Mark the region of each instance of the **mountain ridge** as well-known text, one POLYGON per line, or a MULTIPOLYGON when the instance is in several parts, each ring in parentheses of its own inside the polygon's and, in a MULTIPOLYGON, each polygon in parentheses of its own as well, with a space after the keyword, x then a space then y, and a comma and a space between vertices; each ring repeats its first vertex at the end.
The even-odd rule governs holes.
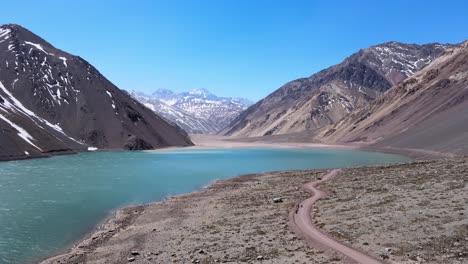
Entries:
POLYGON ((167 119, 177 124, 190 133, 195 134, 211 134, 215 133, 224 127, 238 115, 242 111, 252 104, 248 99, 232 97, 221 97, 216 95, 205 89, 194 89, 190 91, 177 93, 167 89, 158 89, 150 95, 135 91, 129 92, 132 96, 154 111, 160 114, 167 119))
POLYGON ((404 81, 396 85, 367 106, 358 109, 335 125, 323 128, 316 137, 320 141, 350 144, 356 143, 369 145, 379 148, 398 148, 425 149, 431 151, 460 154, 468 153, 468 146, 462 142, 468 142, 468 111, 468 40, 448 49, 430 64, 404 81))
POLYGON ((451 44, 440 44, 436 43, 422 45, 393 42, 388 42, 362 49, 346 58, 340 63, 318 72, 306 78, 297 79, 287 83, 243 112, 219 133, 230 136, 261 136, 294 133, 316 130, 328 125, 335 123, 355 109, 367 104, 381 94, 428 64, 451 44))
POLYGON ((89 147, 112 149, 134 149, 135 142, 145 141, 147 147, 185 146, 192 144, 187 135, 178 127, 169 124, 119 89, 108 80, 94 67, 81 57, 70 54, 57 48, 32 32, 16 24, 9 24, 0 26, 0 79, 0 124, 2 128, 0 136, 0 159, 12 159, 48 156, 52 153, 69 153, 85 150, 89 147))

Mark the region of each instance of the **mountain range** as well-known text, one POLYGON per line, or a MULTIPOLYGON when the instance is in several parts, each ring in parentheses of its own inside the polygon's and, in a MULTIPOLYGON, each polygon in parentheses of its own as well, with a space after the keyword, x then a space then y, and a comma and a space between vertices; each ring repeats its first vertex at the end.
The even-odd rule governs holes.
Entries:
POLYGON ((287 83, 271 94, 246 110, 220 133, 232 136, 261 136, 294 133, 316 130, 335 123, 356 109, 367 105, 394 85, 399 83, 419 70, 429 64, 451 45, 437 44, 417 45, 394 42, 388 42, 361 50, 347 58, 341 63, 321 71, 307 78, 298 79, 287 83))
POLYGON ((468 40, 461 44, 447 49, 429 65, 400 83, 366 106, 358 109, 333 126, 322 129, 317 138, 325 142, 352 143, 363 143, 380 148, 392 148, 423 149, 430 151, 460 154, 468 154, 468 100, 468 40))
POLYGON ((43 39, 19 25, 9 24, 0 26, 0 144, 0 159, 2 160, 49 156, 53 154, 74 152, 97 148, 116 149, 145 149, 172 146, 185 146, 193 144, 186 133, 176 125, 170 124, 111 83, 96 68, 80 57, 72 55, 56 48, 43 39))
POLYGON ((227 97, 219 97, 205 89, 195 89, 188 92, 176 93, 168 89, 159 89, 150 95, 145 94, 141 92, 132 91, 131 95, 146 106, 168 120, 175 123, 191 134, 214 134, 226 126, 244 110, 252 104, 248 99, 227 97))
POLYGON ((307 77, 289 82, 255 104, 243 98, 219 97, 204 89, 200 89, 179 93, 166 89, 160 89, 149 95, 137 92, 128 92, 121 90, 104 77, 97 69, 83 59, 56 48, 43 39, 19 25, 10 24, 0 26, 0 160, 22 159, 91 150, 98 148, 135 150, 174 146, 188 146, 193 144, 187 133, 202 134, 218 134, 241 137, 254 137, 296 135, 302 140, 336 144, 353 144, 389 148, 424 149, 428 151, 467 153, 468 127, 468 96, 468 42, 455 45, 434 43, 421 45, 389 42, 365 48, 350 56, 340 63, 307 77))
POLYGON ((331 144, 357 145, 361 147, 382 150, 404 149, 410 152, 467 154, 468 150, 468 58, 468 41, 458 44, 430 44, 420 45, 389 42, 363 49, 347 58, 341 63, 319 72, 307 78, 291 81, 243 112, 224 129, 220 134, 243 137, 261 137, 268 136, 272 139, 293 140, 331 144))

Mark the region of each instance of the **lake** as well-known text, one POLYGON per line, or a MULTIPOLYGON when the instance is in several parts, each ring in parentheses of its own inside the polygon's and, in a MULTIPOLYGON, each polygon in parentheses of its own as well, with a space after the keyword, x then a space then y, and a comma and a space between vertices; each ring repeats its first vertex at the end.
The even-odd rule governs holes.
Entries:
POLYGON ((379 153, 350 150, 310 149, 258 149, 190 149, 131 152, 99 152, 55 157, 44 159, 4 162, 0 162, 0 263, 27 263, 62 251, 71 246, 102 221, 114 210, 124 206, 163 200, 167 196, 195 191, 215 180, 227 178, 242 174, 270 171, 287 170, 318 169, 407 162, 411 159, 402 156, 379 153))

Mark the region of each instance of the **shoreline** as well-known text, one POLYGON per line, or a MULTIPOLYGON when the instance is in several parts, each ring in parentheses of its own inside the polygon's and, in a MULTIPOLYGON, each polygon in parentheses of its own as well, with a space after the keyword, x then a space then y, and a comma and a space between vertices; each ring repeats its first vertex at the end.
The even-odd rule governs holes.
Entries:
MULTIPOLYGON (((120 208, 110 215, 111 217, 96 229, 92 231, 88 234, 65 253, 51 257, 42 259, 40 263, 58 263, 59 260, 69 263, 83 263, 88 253, 100 249, 101 246, 108 244, 112 245, 116 242, 110 242, 114 235, 121 236, 126 233, 133 232, 134 228, 141 228, 141 223, 136 224, 136 220, 146 214, 151 215, 156 208, 170 211, 173 207, 177 208, 189 201, 203 199, 199 201, 205 201, 213 196, 219 195, 224 196, 239 191, 239 189, 246 188, 244 182, 248 182, 250 185, 272 175, 283 175, 298 174, 302 173, 315 175, 315 179, 319 179, 330 170, 308 170, 304 171, 270 172, 241 175, 226 179, 217 180, 202 188, 197 191, 170 196, 166 197, 164 201, 158 201, 142 205, 131 206, 120 208)), ((424 164, 429 162, 414 161, 414 162, 392 165, 348 168, 343 170, 349 171, 358 170, 376 170, 382 167, 383 168, 413 166, 419 163, 424 164)), ((319 258, 331 257, 336 260, 341 257, 333 252, 323 252, 308 248, 319 258)), ((123 252, 131 257, 131 252, 142 247, 137 244, 132 246, 128 250, 123 252)), ((290 204, 285 212, 286 218, 289 218, 289 214, 292 204, 290 204)), ((332 237, 337 238, 336 233, 331 232, 332 237)), ((303 198, 311 197, 304 193, 303 198)), ((290 201, 295 203, 302 201, 302 200, 290 201)), ((298 242, 307 242, 299 239, 298 242)), ((378 256, 372 252, 374 257, 378 256)), ((324 230, 328 233, 331 230, 324 230)), ((323 224, 318 224, 322 228, 323 224)), ((323 216, 318 214, 319 218, 323 216)), ((174 216, 168 216, 172 219, 174 216)), ((327 188, 327 192, 331 190, 327 188)), ((157 229, 152 229, 153 232, 157 229)))
POLYGON ((111 236, 120 230, 124 229, 131 224, 132 220, 144 213, 145 208, 154 205, 170 203, 179 199, 206 192, 210 189, 215 188, 216 184, 221 181, 226 181, 240 177, 244 177, 258 174, 244 174, 242 175, 238 175, 231 178, 215 180, 191 192, 184 193, 166 196, 162 200, 149 202, 144 204, 126 205, 110 211, 105 218, 104 218, 92 228, 88 231, 84 232, 82 236, 65 248, 56 252, 49 256, 33 259, 31 263, 48 263, 69 255, 73 258, 75 254, 85 252, 87 248, 91 248, 106 241, 111 236))
MULTIPOLYGON (((59 251, 52 255, 32 260, 32 263, 47 263, 52 262, 65 256, 70 257, 75 260, 76 255, 86 251, 87 248, 91 248, 106 241, 108 239, 117 231, 124 229, 130 225, 132 220, 144 213, 145 208, 153 205, 164 204, 168 204, 187 197, 212 191, 217 191, 217 185, 224 182, 235 181, 239 178, 255 176, 263 173, 254 173, 252 174, 247 174, 237 175, 230 178, 214 180, 196 190, 189 192, 167 196, 160 200, 138 205, 126 205, 109 212, 105 218, 100 221, 80 238, 79 238, 69 246, 59 251)), ((184 148, 182 147, 177 147, 176 149, 184 148)))
MULTIPOLYGON (((84 259, 83 254, 90 250, 96 249, 100 245, 105 243, 114 235, 132 225, 134 220, 145 213, 145 209, 151 206, 163 205, 168 206, 184 199, 190 199, 191 197, 206 194, 212 192, 224 192, 224 185, 229 185, 245 179, 257 177, 261 175, 275 173, 287 173, 295 171, 273 171, 271 172, 265 172, 239 175, 229 178, 216 180, 192 192, 168 196, 162 200, 140 205, 130 205, 114 210, 92 230, 74 243, 73 246, 66 249, 61 253, 39 259, 35 263, 45 264, 58 263, 63 263, 63 259, 67 261, 66 263, 83 263, 84 259)), ((306 171, 314 171, 318 173, 325 173, 328 169, 318 169, 306 171)))
MULTIPOLYGON (((293 141, 271 140, 260 138, 236 138, 224 136, 212 135, 190 135, 195 144, 194 146, 186 147, 186 149, 219 149, 242 148, 281 148, 304 149, 333 149, 356 150, 382 153, 400 155, 416 160, 447 158, 452 158, 462 156, 457 154, 440 152, 430 150, 405 148, 387 147, 377 147, 366 144, 353 143, 351 144, 333 144, 293 141)), ((171 147, 169 148, 154 150, 159 151, 178 149, 182 149, 177 147, 171 147)))
MULTIPOLYGON (((125 206, 109 212, 109 216, 104 219, 94 228, 88 232, 70 247, 55 255, 39 259, 37 263, 53 263, 57 260, 66 258, 70 263, 80 263, 80 260, 86 252, 95 249, 106 242, 115 234, 125 229, 133 224, 134 220, 145 213, 146 208, 153 206, 160 205, 166 206, 175 203, 180 200, 211 192, 219 192, 223 191, 222 185, 232 183, 244 178, 257 177, 262 174, 281 173, 289 173, 292 171, 281 171, 279 172, 268 172, 242 175, 238 175, 231 178, 216 180, 192 192, 168 196, 160 201, 156 201, 141 205, 133 205, 125 206)), ((383 150, 376 148, 367 148, 362 146, 352 145, 331 145, 311 143, 290 143, 250 142, 234 142, 230 145, 221 147, 217 144, 222 144, 226 141, 221 141, 214 144, 204 142, 195 146, 183 147, 183 149, 219 149, 242 148, 257 148, 261 147, 270 148, 285 148, 308 149, 312 148, 321 149, 345 149, 387 153, 405 156, 416 160, 420 160, 428 157, 433 158, 447 157, 447 155, 451 157, 455 155, 427 152, 421 149, 421 151, 398 149, 389 149, 383 150)), ((182 149, 182 147, 170 147, 151 151, 168 151, 176 149, 182 149)), ((326 170, 309 170, 307 171, 320 172, 326 171, 326 170)))
POLYGON ((18 161, 23 160, 41 159, 50 158, 56 156, 74 155, 82 152, 86 152, 86 150, 69 150, 65 151, 62 151, 48 152, 40 154, 41 155, 27 156, 23 155, 19 156, 1 156, 0 158, 0 162, 18 161))
MULTIPOLYGON (((411 158, 416 160, 440 158, 448 158, 460 156, 452 153, 446 153, 421 149, 398 148, 390 147, 376 147, 365 144, 332 144, 320 143, 293 141, 289 142, 285 141, 279 141, 267 140, 259 138, 237 138, 213 135, 199 135, 197 134, 190 137, 196 143, 192 146, 174 146, 158 148, 150 150, 140 150, 149 152, 160 151, 168 151, 182 149, 191 149, 195 150, 202 149, 218 149, 259 148, 270 148, 309 149, 330 149, 357 150, 383 153, 399 155, 411 158)), ((123 149, 99 149, 94 151, 90 151, 85 149, 78 149, 65 151, 44 153, 40 155, 32 156, 18 156, 0 157, 0 162, 16 161, 49 158, 57 156, 74 155, 82 153, 91 152, 127 151, 123 149)))
POLYGON ((162 203, 160 202, 156 202, 144 205, 135 205, 125 206, 110 212, 107 217, 100 221, 92 230, 88 232, 69 247, 62 250, 53 255, 46 257, 44 257, 33 260, 33 263, 55 263, 55 261, 66 257, 68 261, 78 261, 79 264, 81 260, 79 255, 96 246, 107 241, 113 235, 131 224, 131 221, 143 213, 146 206, 153 204, 162 203))

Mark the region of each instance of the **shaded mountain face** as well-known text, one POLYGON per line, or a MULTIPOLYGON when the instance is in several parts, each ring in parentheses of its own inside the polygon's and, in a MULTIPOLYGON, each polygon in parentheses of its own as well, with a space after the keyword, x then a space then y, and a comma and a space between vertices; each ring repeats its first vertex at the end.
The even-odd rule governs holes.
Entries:
POLYGON ((417 45, 390 42, 364 49, 347 58, 341 63, 317 73, 307 78, 297 79, 286 84, 242 113, 225 128, 219 134, 238 136, 261 136, 294 133, 308 131, 315 131, 330 124, 334 124, 355 109, 366 105, 394 85, 399 83, 430 63, 436 58, 449 46, 438 44, 417 45))
POLYGON ((318 136, 320 140, 330 142, 356 142, 370 144, 380 147, 410 148, 461 154, 468 153, 468 95, 468 41, 448 49, 432 63, 409 78, 395 86, 369 105, 358 109, 334 126, 324 128, 318 136))
POLYGON ((132 96, 160 115, 182 127, 186 131, 193 134, 211 134, 215 133, 226 126, 244 110, 252 104, 249 100, 241 98, 219 97, 211 93, 205 89, 196 89, 189 92, 177 93, 167 89, 159 89, 151 95, 146 95, 142 93, 132 92, 132 96))
POLYGON ((91 65, 80 57, 74 56, 55 48, 44 40, 31 32, 17 25, 2 25, 0 31, 0 159, 12 159, 45 156, 49 154, 84 150, 91 146, 99 148, 116 149, 128 148, 133 149, 132 142, 136 142, 147 147, 187 146, 192 144, 186 133, 177 126, 171 125, 112 84, 91 65), (141 144, 142 140, 147 144, 141 144))

